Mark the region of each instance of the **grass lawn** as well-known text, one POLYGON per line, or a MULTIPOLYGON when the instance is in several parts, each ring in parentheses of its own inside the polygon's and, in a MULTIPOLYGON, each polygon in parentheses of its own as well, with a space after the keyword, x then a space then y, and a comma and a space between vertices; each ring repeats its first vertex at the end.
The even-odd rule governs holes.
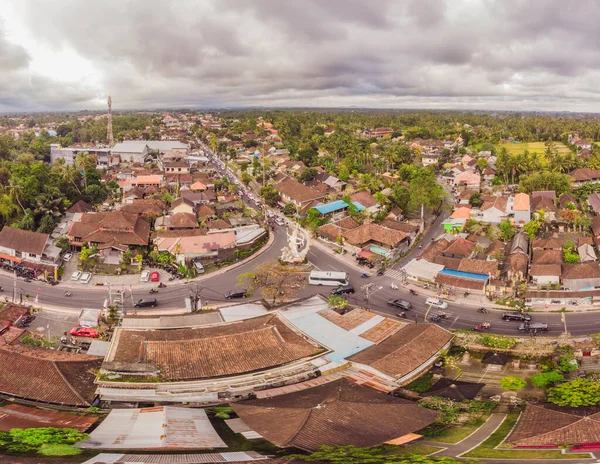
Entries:
POLYGON ((408 384, 404 388, 415 392, 422 393, 428 390, 432 385, 433 373, 430 371, 408 384))
POLYGON ((519 416, 518 412, 514 412, 509 414, 497 430, 488 437, 480 446, 461 456, 461 457, 478 458, 513 459, 517 460, 522 459, 584 459, 589 458, 589 454, 562 454, 560 450, 545 450, 539 449, 533 450, 511 449, 495 449, 510 432, 513 428, 517 421, 519 416))
POLYGON ((39 454, 46 456, 68 456, 77 455, 81 454, 82 450, 74 446, 66 444, 47 444, 43 445, 39 451, 39 454))
POLYGON ((489 416, 489 414, 487 414, 476 420, 472 424, 449 427, 441 430, 431 435, 426 435, 429 441, 452 444, 457 443, 465 438, 483 425, 489 416))
MULTIPOLYGON (((524 142, 520 143, 507 143, 499 145, 506 148, 510 154, 519 154, 524 152, 524 150, 528 150, 531 153, 537 153, 543 155, 545 148, 545 142, 535 142, 529 143, 524 142)), ((555 142, 555 148, 558 153, 561 154, 569 153, 570 151, 568 147, 562 143, 558 142, 555 142)))
POLYGON ((432 446, 416 444, 413 445, 399 446, 396 450, 390 453, 392 455, 401 455, 399 456, 416 455, 414 454, 425 456, 434 453, 443 449, 443 448, 432 446))

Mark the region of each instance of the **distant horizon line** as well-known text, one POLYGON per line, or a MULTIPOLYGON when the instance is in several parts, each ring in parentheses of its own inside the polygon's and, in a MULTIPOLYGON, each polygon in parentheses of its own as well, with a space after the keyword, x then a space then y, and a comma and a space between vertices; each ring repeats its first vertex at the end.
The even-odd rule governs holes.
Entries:
MULTIPOLYGON (((135 112, 139 113, 176 112, 203 112, 250 111, 289 111, 293 110, 312 111, 349 111, 390 112, 444 112, 477 113, 489 114, 493 113, 536 114, 599 115, 600 111, 544 110, 488 109, 448 108, 402 107, 395 108, 360 106, 352 105, 350 106, 311 106, 307 107, 299 106, 232 106, 210 107, 169 107, 141 108, 113 109, 113 115, 135 112)), ((105 114, 109 111, 102 109, 84 109, 82 110, 60 110, 0 111, 0 117, 20 115, 51 114, 105 114)))

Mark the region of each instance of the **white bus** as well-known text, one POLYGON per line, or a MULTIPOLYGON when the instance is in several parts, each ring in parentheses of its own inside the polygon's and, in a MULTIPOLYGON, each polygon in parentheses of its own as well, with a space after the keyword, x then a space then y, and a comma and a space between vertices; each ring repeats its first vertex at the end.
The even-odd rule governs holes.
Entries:
POLYGON ((309 284, 316 285, 325 285, 330 286, 349 285, 349 278, 347 272, 334 272, 312 271, 309 276, 309 284))

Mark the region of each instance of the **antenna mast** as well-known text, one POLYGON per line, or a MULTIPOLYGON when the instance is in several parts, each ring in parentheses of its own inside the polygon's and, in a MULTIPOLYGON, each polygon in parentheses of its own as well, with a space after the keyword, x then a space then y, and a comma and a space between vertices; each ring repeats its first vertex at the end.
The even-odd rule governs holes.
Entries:
POLYGON ((112 124, 112 99, 110 95, 109 94, 107 104, 108 102, 108 115, 107 132, 107 136, 109 147, 113 147, 114 143, 113 131, 112 124))

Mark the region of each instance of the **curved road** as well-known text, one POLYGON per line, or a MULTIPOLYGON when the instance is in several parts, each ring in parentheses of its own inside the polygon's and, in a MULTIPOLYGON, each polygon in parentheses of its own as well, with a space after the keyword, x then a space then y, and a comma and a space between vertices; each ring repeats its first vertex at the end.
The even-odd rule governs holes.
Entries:
MULTIPOLYGON (((374 276, 367 279, 360 278, 364 269, 346 263, 314 246, 309 252, 308 259, 317 268, 324 271, 335 270, 348 272, 356 291, 355 295, 349 295, 349 302, 390 315, 395 315, 400 311, 387 305, 387 300, 393 298, 401 298, 412 302, 413 309, 407 312, 407 317, 422 324, 428 307, 425 303, 425 296, 419 295, 413 296, 402 286, 397 290, 391 288, 391 283, 396 281, 386 276, 374 276), (367 306, 360 289, 361 285, 371 282, 376 290, 371 296, 367 306)), ((75 311, 85 307, 101 307, 108 294, 107 287, 88 286, 76 283, 69 287, 62 285, 55 287, 35 281, 28 283, 19 278, 17 282, 17 301, 20 295, 30 295, 30 300, 34 300, 39 288, 39 304, 43 307, 53 307, 71 308, 75 311), (63 293, 66 287, 72 292, 72 297, 65 297, 63 293)), ((275 227, 275 241, 271 247, 260 255, 234 270, 197 282, 204 306, 229 301, 223 297, 226 292, 236 287, 238 275, 253 270, 259 263, 278 258, 281 250, 286 243, 285 227, 275 227)), ((505 322, 501 320, 501 311, 490 310, 486 316, 475 311, 478 304, 470 306, 467 300, 460 303, 450 303, 446 311, 451 316, 440 325, 447 328, 472 328, 480 322, 489 321, 492 326, 490 332, 513 335, 519 334, 517 322, 505 322)), ((184 300, 196 286, 195 280, 188 283, 177 281, 167 283, 167 288, 161 289, 156 296, 161 308, 180 308, 184 306, 184 300)), ((575 335, 600 332, 600 321, 597 312, 564 313, 568 332, 575 335)), ((532 313, 533 321, 549 323, 550 329, 547 335, 556 335, 564 332, 564 326, 559 313, 532 313)), ((150 296, 148 292, 155 284, 146 283, 133 286, 133 296, 126 287, 125 298, 125 309, 132 309, 132 300, 150 296)), ((317 287, 309 285, 300 292, 299 297, 308 297, 318 292, 327 296, 333 287, 317 287)), ((12 297, 13 277, 3 272, 0 276, 0 282, 5 296, 12 297)), ((252 295, 250 301, 259 299, 259 295, 252 295)), ((435 313, 436 309, 432 308, 431 313, 435 313)))

